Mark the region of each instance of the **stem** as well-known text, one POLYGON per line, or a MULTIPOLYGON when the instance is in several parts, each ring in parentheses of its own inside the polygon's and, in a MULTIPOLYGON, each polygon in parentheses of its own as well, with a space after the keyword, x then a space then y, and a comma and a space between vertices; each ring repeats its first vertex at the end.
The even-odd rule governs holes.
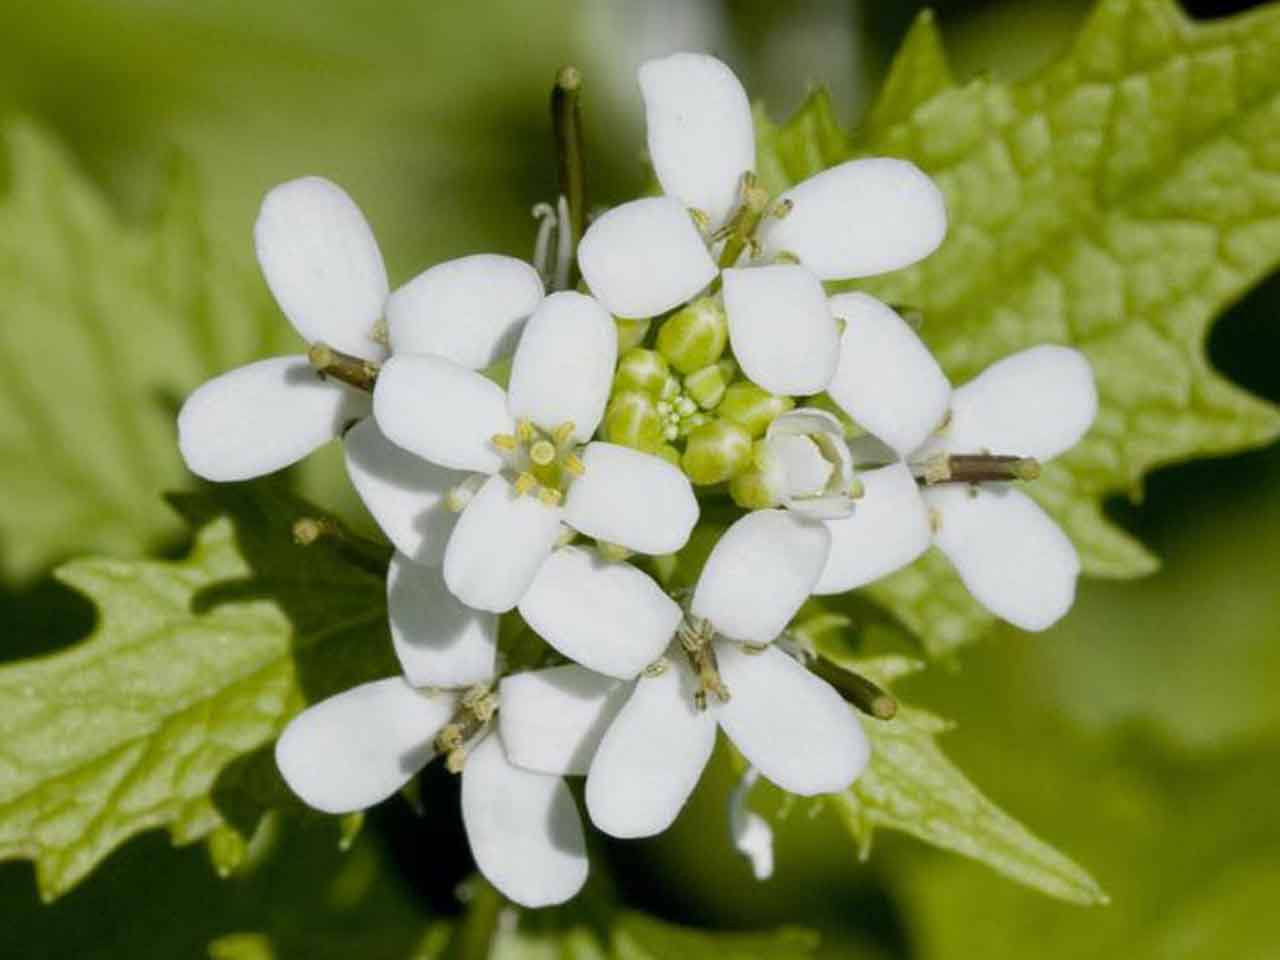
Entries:
POLYGON ((721 269, 732 268, 750 242, 768 207, 769 195, 758 183, 754 175, 748 174, 744 176, 742 188, 742 202, 731 218, 725 229, 728 235, 721 253, 718 265, 721 269))
POLYGON ((892 695, 861 675, 840 667, 818 656, 808 664, 812 672, 835 688, 845 700, 867 715, 880 720, 890 720, 897 714, 898 704, 892 695))
POLYGON ((577 68, 566 65, 558 72, 551 96, 552 121, 556 147, 560 193, 568 204, 572 255, 569 282, 570 289, 576 284, 578 275, 576 253, 578 244, 585 230, 586 204, 585 161, 580 110, 581 74, 577 68))
POLYGON ((355 388, 368 392, 373 392, 380 369, 378 364, 338 350, 322 342, 317 342, 310 346, 307 353, 308 360, 314 369, 324 376, 339 380, 355 388))

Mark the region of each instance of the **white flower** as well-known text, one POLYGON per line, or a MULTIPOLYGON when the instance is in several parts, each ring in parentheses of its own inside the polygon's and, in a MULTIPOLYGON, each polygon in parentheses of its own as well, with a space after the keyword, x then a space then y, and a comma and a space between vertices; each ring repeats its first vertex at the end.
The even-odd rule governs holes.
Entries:
POLYGON ((665 460, 628 448, 590 440, 604 412, 616 360, 617 340, 613 319, 591 298, 571 291, 548 295, 527 323, 514 356, 508 390, 445 357, 397 354, 383 366, 373 396, 378 426, 393 443, 455 474, 447 497, 464 510, 454 526, 443 555, 444 579, 452 593, 476 609, 504 612, 519 602, 562 534, 561 522, 586 535, 642 553, 665 554, 683 547, 698 517, 697 503, 687 477, 665 460))
POLYGON ((775 205, 747 175, 755 168, 755 142, 750 104, 739 82, 727 65, 705 54, 679 53, 643 64, 638 74, 646 109, 649 153, 665 195, 623 204, 595 220, 579 247, 579 264, 590 289, 612 313, 624 317, 652 317, 690 299, 715 279, 719 268, 688 212, 692 210, 712 230, 731 236, 722 251, 723 294, 734 355, 749 378, 771 392, 787 395, 811 395, 824 389, 835 370, 839 333, 822 288, 822 281, 869 276, 905 267, 932 253, 945 235, 946 215, 942 195, 930 179, 910 162, 889 158, 870 158, 846 162, 816 175, 783 193, 775 205), (743 241, 773 261, 784 255, 799 262, 741 268, 734 266, 743 241))
MULTIPOLYGON (((520 324, 544 296, 540 279, 532 266, 510 257, 490 255, 464 257, 432 267, 390 295, 382 258, 368 223, 347 193, 325 179, 308 177, 278 185, 265 196, 255 227, 256 252, 266 281, 287 319, 307 344, 323 344, 376 366, 391 351, 397 353, 431 352, 476 369, 490 365, 509 349, 520 324), (377 334, 382 319, 386 320, 386 337, 377 334)), ((207 381, 186 400, 178 419, 180 449, 191 471, 217 482, 245 480, 285 468, 346 431, 348 468, 356 488, 395 546, 423 560, 428 549, 418 514, 407 514, 400 493, 414 491, 413 508, 422 510, 422 495, 439 497, 458 480, 391 446, 369 420, 370 396, 332 377, 322 377, 302 354, 260 360, 207 381)))
POLYGON ((769 504, 779 504, 813 518, 830 519, 846 516, 853 510, 854 476, 853 461, 840 420, 828 412, 813 408, 804 408, 783 414, 772 421, 753 453, 754 469, 744 480, 759 489, 753 491, 769 504))
MULTIPOLYGON (((289 787, 308 805, 328 813, 346 813, 371 807, 397 792, 436 755, 436 740, 463 702, 458 694, 445 692, 421 693, 399 676, 360 685, 307 708, 290 722, 276 744, 276 762, 289 787)), ((585 883, 588 865, 581 819, 563 778, 516 767, 506 759, 500 732, 486 731, 466 749, 461 792, 463 823, 477 865, 486 878, 508 898, 530 908, 563 902, 575 895, 585 883)))
POLYGON ((600 680, 590 687, 545 680, 546 671, 504 679, 501 693, 504 739, 512 762, 537 772, 570 774, 588 771, 586 799, 593 822, 605 832, 624 838, 658 834, 672 822, 696 784, 712 750, 718 725, 762 774, 787 791, 810 795, 844 789, 862 771, 868 758, 868 743, 855 715, 834 690, 773 645, 748 653, 776 638, 808 596, 825 562, 829 538, 824 526, 780 510, 760 510, 739 519, 713 548, 693 594, 689 616, 679 627, 680 640, 672 646, 666 670, 649 671, 630 683, 600 680), (522 738, 508 723, 519 730, 537 731, 537 738, 522 738), (698 673, 684 660, 686 650, 698 673))
POLYGON ((1025 630, 1044 630, 1066 613, 1073 600, 1080 563, 1072 543, 1036 502, 1007 482, 937 483, 920 488, 919 480, 938 479, 937 471, 947 455, 1007 456, 1044 462, 1072 447, 1088 429, 1097 413, 1097 394, 1089 363, 1077 350, 1049 345, 1027 349, 997 362, 955 391, 916 334, 893 310, 866 294, 852 293, 832 297, 832 312, 846 320, 838 371, 828 388, 829 396, 888 448, 879 459, 900 461, 858 473, 865 492, 847 518, 828 521, 833 546, 816 594, 839 593, 867 583, 912 561, 933 543, 946 555, 973 596, 992 613, 1025 630))

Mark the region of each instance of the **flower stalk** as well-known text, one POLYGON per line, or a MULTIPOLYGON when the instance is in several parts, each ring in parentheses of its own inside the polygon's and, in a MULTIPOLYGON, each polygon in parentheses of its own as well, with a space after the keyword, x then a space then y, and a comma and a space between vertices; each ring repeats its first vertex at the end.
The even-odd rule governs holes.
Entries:
POLYGON ((567 287, 571 290, 577 282, 578 272, 576 250, 585 230, 586 220, 586 195, 585 164, 580 107, 581 73, 576 67, 567 64, 558 72, 551 96, 552 122, 557 154, 559 189, 568 206, 568 225, 561 224, 559 229, 571 231, 569 248, 572 252, 567 287))

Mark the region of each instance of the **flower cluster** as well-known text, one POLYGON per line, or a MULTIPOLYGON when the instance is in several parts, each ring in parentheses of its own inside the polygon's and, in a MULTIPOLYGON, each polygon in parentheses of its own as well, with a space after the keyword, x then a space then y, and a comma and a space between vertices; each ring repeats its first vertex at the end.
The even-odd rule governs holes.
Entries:
POLYGON ((354 202, 334 184, 313 177, 284 184, 267 194, 255 230, 258 260, 279 306, 309 347, 307 354, 262 360, 220 376, 194 391, 179 415, 179 445, 192 472, 214 481, 236 481, 274 472, 341 436, 351 483, 395 549, 387 580, 390 634, 403 674, 360 686, 305 709, 283 732, 275 752, 282 776, 306 803, 331 813, 362 810, 396 793, 437 755, 462 776, 462 816, 479 870, 506 896, 528 907, 562 902, 580 890, 588 871, 582 821, 564 778, 584 776, 589 821, 612 837, 645 837, 667 829, 690 796, 722 730, 751 767, 732 804, 733 833, 761 876, 771 870, 768 825, 745 808, 745 793, 759 775, 792 794, 812 796, 846 789, 869 763, 869 745, 854 709, 808 666, 811 655, 787 630, 808 597, 850 591, 900 568, 936 545, 980 603, 1018 627, 1044 630, 1071 606, 1079 564, 1071 542, 1019 485, 1084 435, 1097 410, 1090 366, 1071 349, 1045 345, 1008 357, 954 390, 908 321, 866 293, 828 293, 823 284, 893 271, 930 255, 947 230, 943 194, 915 165, 892 158, 852 159, 771 198, 754 174, 756 144, 748 98, 730 69, 710 56, 677 53, 640 68, 650 153, 662 194, 615 206, 592 221, 576 249, 581 288, 545 290, 544 277, 568 278, 568 267, 479 254, 438 264, 392 292, 373 235, 354 202), (689 590, 674 590, 662 571, 697 553, 689 541, 696 527, 720 533, 689 590), (516 636, 541 638, 533 657, 498 641, 503 616, 516 636))

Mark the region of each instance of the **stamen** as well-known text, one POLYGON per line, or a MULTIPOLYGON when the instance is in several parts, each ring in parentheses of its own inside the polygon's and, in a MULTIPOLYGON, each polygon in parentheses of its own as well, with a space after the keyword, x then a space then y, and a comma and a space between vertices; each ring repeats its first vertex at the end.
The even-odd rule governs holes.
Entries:
POLYGON ((563 496, 559 490, 544 487, 539 490, 537 495, 540 502, 549 507, 554 507, 559 505, 563 496))
POLYGON ((510 434, 500 434, 493 435, 491 442, 493 446, 505 453, 509 453, 515 451, 518 445, 517 438, 510 434))
POLYGON ((607 541, 601 540, 597 540, 597 547, 600 553, 605 559, 615 562, 621 562, 626 560, 633 555, 633 551, 621 545, 607 541))
POLYGON ((576 454, 570 453, 565 455, 562 461, 562 465, 566 471, 576 477, 582 476, 585 472, 585 464, 576 454))
POLYGON ((552 440, 557 448, 562 448, 569 444, 573 437, 574 432, 576 428, 573 421, 566 421, 556 427, 552 434, 552 440))
POLYGON ((531 473, 523 472, 517 478, 513 486, 516 496, 520 497, 534 490, 538 487, 538 481, 531 473))
POLYGON ((517 422, 516 429, 516 435, 519 442, 527 446, 533 443, 537 438, 537 430, 529 419, 522 419, 517 422))

